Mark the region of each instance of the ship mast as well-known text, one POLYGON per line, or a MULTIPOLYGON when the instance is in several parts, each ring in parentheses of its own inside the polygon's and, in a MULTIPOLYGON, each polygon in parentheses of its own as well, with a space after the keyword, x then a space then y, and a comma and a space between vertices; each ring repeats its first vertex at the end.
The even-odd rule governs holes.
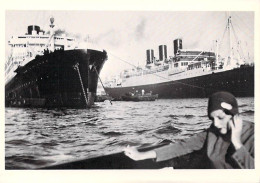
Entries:
POLYGON ((219 64, 219 57, 218 59, 219 55, 219 46, 218 48, 219 44, 218 46, 218 40, 216 40, 216 63, 219 64))
POLYGON ((231 31, 231 17, 229 13, 228 16, 228 26, 227 24, 228 33, 229 41, 228 39, 229 43, 229 53, 227 66, 228 65, 232 64, 229 62, 232 61, 233 57, 232 53, 232 49, 233 49, 231 45, 232 44, 231 31))
POLYGON ((51 37, 50 42, 50 51, 52 51, 53 53, 54 49, 54 29, 53 29, 55 25, 52 23, 54 23, 54 19, 52 16, 50 19, 50 23, 52 24, 49 25, 51 29, 50 30, 50 39, 51 37))

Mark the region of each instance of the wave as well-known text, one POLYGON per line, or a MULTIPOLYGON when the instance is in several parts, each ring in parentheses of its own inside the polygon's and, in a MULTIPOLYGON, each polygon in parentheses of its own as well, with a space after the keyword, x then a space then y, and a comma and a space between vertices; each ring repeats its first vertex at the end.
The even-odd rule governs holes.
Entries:
POLYGON ((95 118, 88 119, 85 121, 83 121, 77 124, 83 124, 89 126, 96 126, 98 123, 99 122, 103 120, 103 118, 99 117, 93 117, 95 118))
POLYGON ((138 134, 142 134, 150 130, 145 129, 143 130, 139 130, 135 132, 138 134))
POLYGON ((104 118, 104 120, 114 120, 114 118, 104 118))
POLYGON ((191 118, 196 117, 193 115, 183 115, 183 117, 190 119, 191 118))
POLYGON ((102 135, 109 136, 119 136, 123 135, 123 133, 111 131, 112 132, 102 132, 102 135))
POLYGON ((110 142, 105 145, 110 146, 118 143, 119 142, 115 140, 115 141, 110 142))
POLYGON ((254 114, 254 111, 252 110, 248 110, 246 111, 240 113, 242 114, 254 114))
POLYGON ((118 120, 125 120, 125 118, 121 118, 117 117, 119 118, 113 118, 114 121, 115 119, 118 120))
POLYGON ((205 128, 203 126, 202 128, 190 129, 186 129, 187 132, 196 132, 197 133, 203 130, 205 130, 205 128))
POLYGON ((25 140, 12 140, 4 142, 7 144, 18 145, 26 145, 31 144, 29 141, 25 140))
POLYGON ((157 144, 160 144, 171 143, 174 142, 168 139, 164 139, 162 140, 157 144))
POLYGON ((59 145, 59 143, 53 142, 45 142, 47 143, 43 143, 37 144, 44 148, 49 148, 59 145))
POLYGON ((102 120, 104 118, 99 117, 95 117, 89 120, 92 121, 96 121, 97 122, 102 120))
POLYGON ((168 115, 165 117, 169 117, 175 119, 184 118, 188 118, 189 119, 195 117, 194 115, 189 115, 185 114, 187 115, 168 115))
POLYGON ((72 144, 78 141, 74 140, 62 140, 64 141, 59 141, 60 144, 72 144))
POLYGON ((179 106, 176 108, 181 109, 185 108, 184 109, 186 108, 187 109, 199 108, 203 108, 207 106, 179 106))
POLYGON ((15 155, 17 156, 10 156, 5 158, 6 161, 10 161, 14 163, 14 164, 8 167, 5 168, 8 169, 30 169, 35 167, 33 165, 39 166, 43 166, 47 164, 53 163, 56 161, 50 160, 44 160, 36 159, 36 157, 32 156, 21 156, 15 155))
POLYGON ((191 124, 187 122, 188 123, 177 121, 179 122, 174 123, 175 125, 182 126, 183 124, 183 126, 187 125, 191 125, 191 124))
POLYGON ((130 146, 136 146, 143 145, 137 142, 129 141, 120 141, 122 142, 118 142, 117 145, 125 147, 129 145, 130 146))
POLYGON ((199 122, 195 122, 190 125, 195 125, 195 126, 199 125, 203 125, 204 126, 205 125, 205 121, 197 121, 199 122))
POLYGON ((173 134, 181 132, 181 130, 172 126, 166 126, 168 127, 164 127, 160 129, 156 130, 157 135, 158 134, 162 134, 173 133, 175 133, 173 134))
POLYGON ((165 117, 169 117, 173 119, 178 119, 180 117, 177 115, 168 115, 165 117))
POLYGON ((165 125, 173 123, 172 122, 172 120, 169 120, 162 123, 165 125))
POLYGON ((97 124, 96 123, 92 123, 88 122, 89 123, 83 123, 87 126, 97 126, 97 124))
MULTIPOLYGON (((85 143, 74 146, 72 147, 81 147, 82 146, 83 147, 93 145, 95 145, 95 143, 93 143, 85 142, 85 143)), ((69 144, 71 142, 66 142, 69 144)), ((75 142, 74 140, 73 144, 75 142)), ((61 143, 62 143, 62 142, 61 141, 61 143)))
POLYGON ((40 136, 49 137, 50 135, 42 133, 39 133, 42 135, 40 136))
POLYGON ((63 124, 65 125, 61 125, 57 127, 51 127, 58 130, 59 129, 69 128, 77 126, 74 124, 67 124, 69 125, 63 124))
POLYGON ((5 124, 5 126, 15 126, 15 124, 5 124))

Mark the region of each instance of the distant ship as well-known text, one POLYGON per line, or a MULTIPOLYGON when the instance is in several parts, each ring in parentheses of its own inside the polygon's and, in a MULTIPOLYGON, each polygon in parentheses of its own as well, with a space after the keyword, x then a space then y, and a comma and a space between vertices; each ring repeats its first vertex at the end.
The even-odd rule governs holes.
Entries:
POLYGON ((8 43, 11 47, 11 53, 5 65, 5 107, 38 107, 57 108, 61 107, 76 108, 81 108, 90 107, 94 102, 97 88, 98 78, 104 63, 107 59, 107 54, 105 50, 99 50, 90 42, 84 44, 79 42, 74 38, 68 37, 64 34, 60 35, 56 35, 54 29, 54 18, 50 17, 50 33, 47 34, 36 25, 30 25, 26 34, 19 36, 12 36, 8 43))
MULTIPOLYGON (((173 41, 174 49, 174 56, 167 59, 167 49, 166 45, 159 45, 159 60, 155 60, 153 49, 146 50, 147 59, 145 68, 137 67, 131 70, 125 70, 120 75, 105 83, 105 90, 111 97, 120 99, 124 95, 130 92, 141 93, 141 91, 149 92, 153 94, 158 94, 158 98, 203 98, 208 96, 217 91, 227 91, 232 93, 238 97, 254 97, 254 64, 245 61, 245 60, 237 59, 233 56, 235 51, 233 47, 229 46, 229 56, 223 59, 218 53, 218 43, 216 40, 216 52, 211 51, 195 50, 183 49, 182 44, 182 39, 176 39, 173 41)), ((228 17, 227 30, 230 34, 232 24, 231 23, 231 16, 228 17)))

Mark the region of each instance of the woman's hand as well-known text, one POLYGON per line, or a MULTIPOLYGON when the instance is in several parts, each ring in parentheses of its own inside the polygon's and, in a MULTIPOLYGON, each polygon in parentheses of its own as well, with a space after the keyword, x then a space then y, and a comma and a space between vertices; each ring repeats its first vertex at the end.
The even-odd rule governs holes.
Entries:
POLYGON ((156 154, 155 151, 139 152, 136 147, 131 147, 128 145, 124 150, 124 154, 130 158, 136 161, 143 160, 147 159, 156 158, 156 154))
POLYGON ((237 150, 242 147, 241 136, 242 132, 243 122, 240 116, 238 114, 233 117, 233 122, 232 119, 230 123, 231 129, 231 141, 233 144, 236 150, 237 150))

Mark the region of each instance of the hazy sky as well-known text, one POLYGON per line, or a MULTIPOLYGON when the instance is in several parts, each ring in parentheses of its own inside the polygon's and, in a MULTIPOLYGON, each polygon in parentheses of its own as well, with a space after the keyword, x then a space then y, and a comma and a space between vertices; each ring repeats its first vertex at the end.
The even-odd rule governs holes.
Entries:
MULTIPOLYGON (((173 56, 173 40, 180 37, 183 41, 183 48, 187 49, 212 50, 214 40, 222 40, 223 35, 227 22, 227 12, 213 11, 209 12, 205 11, 198 12, 192 11, 6 11, 5 16, 6 23, 5 27, 6 33, 6 44, 11 35, 21 35, 25 33, 28 25, 38 25, 45 31, 49 31, 49 19, 52 15, 55 19, 55 29, 65 30, 69 34, 84 39, 87 35, 96 40, 98 46, 106 50, 109 54, 109 58, 102 71, 102 77, 110 75, 114 75, 126 68, 132 67, 123 61, 136 65, 144 66, 146 59, 146 49, 154 49, 156 58, 158 58, 158 46, 162 44, 167 46, 168 56, 173 56)), ((253 46, 254 44, 254 12, 244 12, 231 12, 233 26, 235 30, 236 35, 241 42, 244 54, 249 55, 253 58, 254 52, 253 46)), ((225 43, 227 32, 219 53, 223 54, 227 47, 225 43)), ((9 49, 6 49, 6 54, 9 54, 9 49)))

